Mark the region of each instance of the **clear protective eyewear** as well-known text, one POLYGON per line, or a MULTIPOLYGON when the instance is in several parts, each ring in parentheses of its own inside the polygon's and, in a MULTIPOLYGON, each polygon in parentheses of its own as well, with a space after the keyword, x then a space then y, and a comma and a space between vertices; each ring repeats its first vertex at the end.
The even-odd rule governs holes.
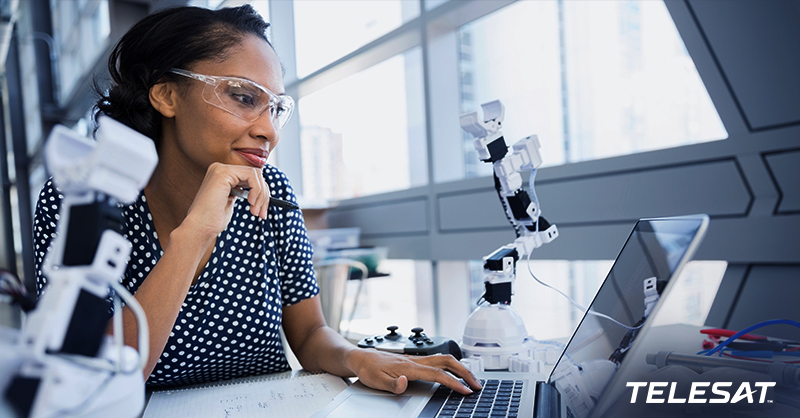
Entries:
POLYGON ((274 126, 278 129, 284 127, 293 112, 294 106, 294 99, 287 95, 276 95, 264 87, 252 81, 236 77, 214 76, 204 75, 181 69, 173 68, 169 72, 198 80, 206 83, 202 93, 203 98, 206 102, 238 117, 248 122, 253 122, 257 119, 268 109, 274 126))

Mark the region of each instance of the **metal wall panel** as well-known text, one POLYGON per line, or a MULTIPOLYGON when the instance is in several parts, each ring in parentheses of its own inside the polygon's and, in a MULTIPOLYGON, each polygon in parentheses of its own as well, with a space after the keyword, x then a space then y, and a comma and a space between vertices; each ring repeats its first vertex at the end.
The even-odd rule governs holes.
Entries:
POLYGON ((412 260, 428 260, 431 253, 431 239, 426 235, 403 235, 381 236, 369 235, 361 237, 361 246, 388 247, 388 252, 387 257, 391 259, 412 260))
POLYGON ((800 123, 800 68, 800 14, 800 8, 797 1, 708 0, 707 0, 690 0, 688 3, 718 62, 733 94, 736 98, 751 129, 755 130, 800 123))
MULTIPOLYGON (((745 215, 753 199, 734 159, 729 160, 687 164, 670 167, 642 169, 635 172, 612 173, 578 178, 554 179, 537 183, 536 189, 544 208, 545 216, 561 224, 595 222, 614 222, 634 220, 644 216, 661 216, 692 213, 706 213, 713 216, 745 215)), ((439 232, 473 231, 500 228, 509 228, 509 224, 493 188, 483 187, 438 194, 439 232)))
MULTIPOLYGON (((540 169, 536 189, 546 218, 559 226, 560 238, 536 251, 534 258, 574 260, 613 259, 635 220, 646 217, 708 213, 712 219, 705 242, 698 251, 696 259, 725 260, 735 263, 797 263, 800 258, 800 213, 785 211, 775 216, 779 190, 799 190, 800 176, 794 175, 796 152, 784 152, 795 148, 800 129, 793 127, 742 136, 727 140, 540 169)), ((514 239, 513 230, 506 219, 489 176, 421 187, 344 201, 329 213, 329 227, 362 227, 364 244, 391 247, 390 257, 439 260, 478 259, 514 239), (434 201, 434 210, 425 213, 422 202, 434 201), (425 241, 402 239, 410 234, 424 237, 425 241)), ((782 208, 794 208, 796 204, 789 200, 782 208)))
POLYGON ((781 194, 781 199, 778 208, 778 213, 800 213, 800 151, 785 152, 770 154, 764 157, 777 184, 781 194))
POLYGON ((750 266, 745 264, 728 264, 715 298, 706 318, 705 324, 711 326, 721 328, 725 327, 729 319, 731 311, 739 296, 743 284, 749 273, 750 266))
POLYGON ((546 209, 551 221, 564 224, 589 222, 593 223, 630 221, 645 217, 706 213, 713 216, 745 215, 752 199, 734 160, 729 160, 681 165, 670 167, 643 169, 637 172, 612 173, 573 179, 569 178, 542 182, 536 187, 540 201, 546 202, 546 209))
POLYGON ((440 232, 462 232, 502 228, 511 228, 510 224, 505 215, 496 192, 494 188, 479 188, 437 195, 438 223, 440 232))
POLYGON ((333 211, 329 215, 328 223, 333 227, 344 225, 357 226, 361 228, 362 237, 368 237, 372 235, 412 235, 427 234, 429 227, 427 205, 427 198, 422 196, 415 198, 398 201, 394 200, 362 206, 346 207, 333 211))
POLYGON ((716 63, 716 58, 706 41, 704 34, 697 25, 692 11, 685 0, 665 0, 665 3, 686 48, 689 53, 724 126, 729 135, 737 135, 750 131, 737 102, 730 89, 720 67, 716 63))
POLYGON ((800 261, 800 214, 781 216, 765 216, 741 218, 712 218, 709 227, 706 237, 694 258, 712 260, 725 260, 738 263, 796 263, 800 261))
POLYGON ((431 251, 428 256, 432 259, 437 260, 479 260, 483 257, 489 254, 498 248, 511 242, 516 238, 513 230, 510 225, 506 228, 486 231, 477 231, 441 234, 431 236, 431 251))
MULTIPOLYGON (((797 290, 800 285, 800 266, 755 265, 751 267, 737 298, 725 327, 731 329, 740 330, 759 322, 774 319, 787 319, 800 320, 800 306, 797 302, 797 290)), ((753 332, 756 334, 767 335, 796 341, 800 340, 800 329, 790 326, 771 326, 753 332)))

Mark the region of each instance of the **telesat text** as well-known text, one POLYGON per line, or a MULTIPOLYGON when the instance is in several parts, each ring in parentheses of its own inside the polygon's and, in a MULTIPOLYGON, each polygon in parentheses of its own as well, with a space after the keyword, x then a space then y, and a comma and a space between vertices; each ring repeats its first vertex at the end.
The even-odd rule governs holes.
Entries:
POLYGON ((752 387, 750 382, 742 382, 736 389, 732 382, 692 382, 688 398, 682 398, 676 397, 676 390, 677 382, 627 382, 626 387, 632 387, 631 403, 636 403, 640 388, 646 387, 646 403, 685 403, 696 404, 705 403, 716 404, 737 403, 744 400, 748 403, 768 403, 772 400, 766 400, 767 388, 776 386, 776 382, 753 382, 752 387), (668 385, 669 389, 668 394, 664 396, 668 385))

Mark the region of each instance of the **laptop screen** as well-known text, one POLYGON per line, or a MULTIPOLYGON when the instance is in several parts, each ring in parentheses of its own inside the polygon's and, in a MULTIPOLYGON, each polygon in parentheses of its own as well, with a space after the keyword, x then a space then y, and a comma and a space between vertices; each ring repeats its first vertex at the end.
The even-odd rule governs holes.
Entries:
POLYGON ((577 417, 588 417, 644 325, 645 319, 652 312, 659 297, 664 294, 668 284, 693 254, 706 228, 708 217, 704 215, 682 217, 647 219, 638 221, 588 309, 611 318, 620 324, 605 317, 589 314, 584 316, 551 373, 549 383, 555 383, 570 412, 577 417))

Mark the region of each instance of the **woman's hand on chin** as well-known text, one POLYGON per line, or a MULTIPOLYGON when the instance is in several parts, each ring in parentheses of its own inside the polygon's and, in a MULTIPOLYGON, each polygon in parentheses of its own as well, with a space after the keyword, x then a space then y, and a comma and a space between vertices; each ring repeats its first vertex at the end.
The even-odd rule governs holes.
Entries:
POLYGON ((266 219, 269 202, 270 190, 263 177, 260 169, 254 167, 214 163, 209 166, 204 179, 198 191, 182 225, 190 226, 197 231, 215 237, 226 228, 232 217, 234 203, 237 197, 231 195, 231 190, 236 187, 249 188, 247 199, 250 205, 250 211, 254 216, 266 219))

